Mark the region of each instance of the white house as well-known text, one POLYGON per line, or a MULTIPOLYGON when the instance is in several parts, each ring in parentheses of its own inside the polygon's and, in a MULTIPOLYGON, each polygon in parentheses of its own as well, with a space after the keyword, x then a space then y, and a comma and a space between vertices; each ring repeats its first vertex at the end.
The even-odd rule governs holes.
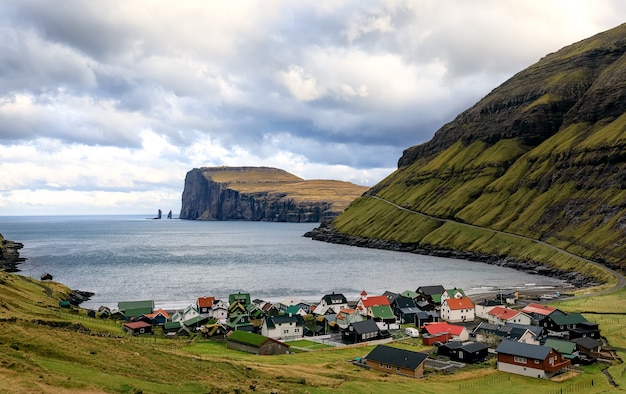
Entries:
POLYGON ((290 340, 299 339, 304 336, 304 321, 301 315, 280 315, 276 316, 269 316, 265 318, 261 330, 261 335, 275 339, 282 340, 290 340))
POLYGON ((450 322, 467 322, 474 321, 475 315, 474 305, 470 299, 466 297, 461 298, 449 298, 443 301, 440 310, 442 320, 450 322))
POLYGON ((442 303, 447 299, 453 298, 457 299, 461 298, 465 298, 466 296, 463 290, 462 289, 452 288, 454 289, 449 289, 444 291, 441 295, 441 303, 442 303))
POLYGON ((227 301, 221 300, 215 300, 213 303, 210 315, 213 319, 214 318, 219 321, 223 321, 227 319, 228 315, 228 309, 229 305, 227 301))
POLYGON ((322 297, 320 302, 312 312, 317 315, 334 314, 338 314, 342 309, 348 308, 348 302, 346 298, 343 294, 336 294, 333 292, 332 294, 328 294, 322 297))
POLYGON ((475 304, 475 317, 481 318, 487 320, 488 318, 488 313, 494 308, 498 306, 502 306, 502 302, 495 300, 485 300, 475 304))
POLYGON ((176 312, 173 316, 172 314, 171 321, 174 322, 179 322, 183 323, 199 316, 200 316, 200 314, 196 308, 192 305, 187 306, 183 312, 176 312))

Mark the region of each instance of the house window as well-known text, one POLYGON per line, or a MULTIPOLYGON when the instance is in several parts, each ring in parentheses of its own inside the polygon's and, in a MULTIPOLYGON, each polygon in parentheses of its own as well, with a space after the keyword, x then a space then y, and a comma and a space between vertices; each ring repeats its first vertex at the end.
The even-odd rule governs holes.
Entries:
POLYGON ((396 367, 396 371, 399 372, 401 370, 400 367, 396 367))
POLYGON ((386 368, 389 369, 391 369, 391 365, 390 364, 386 364, 386 368))
POLYGON ((293 332, 297 333, 301 330, 298 328, 297 328, 293 330, 295 331, 293 332))
POLYGON ((536 364, 539 364, 540 363, 539 360, 534 360, 535 365, 536 364))
POLYGON ((514 360, 516 363, 520 363, 525 364, 527 363, 527 359, 525 357, 515 356, 514 355, 514 360))
POLYGON ((290 332, 288 331, 290 330, 287 329, 283 330, 284 335, 285 334, 288 334, 290 332))

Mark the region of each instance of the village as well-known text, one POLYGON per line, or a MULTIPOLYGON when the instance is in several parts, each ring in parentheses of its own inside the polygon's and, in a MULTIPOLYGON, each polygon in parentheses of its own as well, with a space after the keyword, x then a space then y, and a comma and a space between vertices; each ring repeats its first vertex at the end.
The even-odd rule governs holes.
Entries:
MULTIPOLYGON (((567 313, 539 302, 560 294, 521 300, 517 291, 493 293, 490 299, 471 299, 461 288, 445 289, 441 284, 395 293, 388 291, 380 295, 370 295, 364 290, 358 300, 348 301, 342 293, 325 294, 318 303, 308 303, 298 299, 288 299, 275 303, 251 298, 250 294, 242 292, 230 294, 227 301, 212 296, 198 297, 196 302, 179 311, 156 310, 154 301, 122 301, 113 309, 104 306, 87 311, 88 317, 119 320, 127 333, 134 336, 161 335, 169 338, 194 336, 226 342, 228 349, 263 355, 289 354, 297 347, 289 344, 305 339, 329 346, 375 346, 370 353, 352 361, 354 365, 383 372, 419 378, 433 371, 451 373, 469 364, 479 364, 494 358, 497 369, 504 372, 545 379, 554 378, 577 366, 599 362, 612 362, 615 356, 610 350, 604 349, 598 324, 588 321, 579 313, 567 313), (412 351, 386 345, 391 342, 408 338, 418 340, 429 352, 412 351)), ((61 301, 62 308, 75 308, 67 301, 61 301)))

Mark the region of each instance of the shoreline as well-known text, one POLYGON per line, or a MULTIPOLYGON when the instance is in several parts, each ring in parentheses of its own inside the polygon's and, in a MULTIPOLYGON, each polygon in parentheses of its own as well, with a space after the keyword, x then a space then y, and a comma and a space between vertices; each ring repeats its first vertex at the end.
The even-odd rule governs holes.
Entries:
POLYGON ((602 285, 603 284, 576 271, 562 271, 537 262, 522 260, 507 256, 459 250, 454 250, 428 245, 424 246, 414 243, 402 243, 394 241, 351 236, 340 233, 334 230, 329 222, 322 222, 320 226, 302 235, 316 241, 360 247, 394 251, 471 261, 511 268, 528 274, 539 275, 561 280, 578 290, 602 285))

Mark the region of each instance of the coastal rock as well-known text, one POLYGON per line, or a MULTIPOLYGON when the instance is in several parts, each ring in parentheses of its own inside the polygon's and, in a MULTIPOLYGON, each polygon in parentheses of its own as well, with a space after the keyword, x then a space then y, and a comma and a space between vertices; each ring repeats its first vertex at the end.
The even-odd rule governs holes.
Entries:
POLYGON ((95 293, 86 291, 74 290, 73 290, 67 298, 68 301, 73 305, 77 306, 84 302, 89 300, 90 299, 95 295, 95 293))
POLYGON ((367 188, 349 183, 337 181, 307 181, 279 169, 264 167, 203 167, 189 171, 186 176, 179 218, 191 220, 237 220, 287 222, 317 222, 336 217, 353 200, 365 192, 367 188))
POLYGON ((7 240, 0 234, 0 270, 8 272, 19 272, 17 266, 26 260, 25 258, 21 258, 19 254, 19 250, 23 248, 23 244, 18 242, 7 240))

